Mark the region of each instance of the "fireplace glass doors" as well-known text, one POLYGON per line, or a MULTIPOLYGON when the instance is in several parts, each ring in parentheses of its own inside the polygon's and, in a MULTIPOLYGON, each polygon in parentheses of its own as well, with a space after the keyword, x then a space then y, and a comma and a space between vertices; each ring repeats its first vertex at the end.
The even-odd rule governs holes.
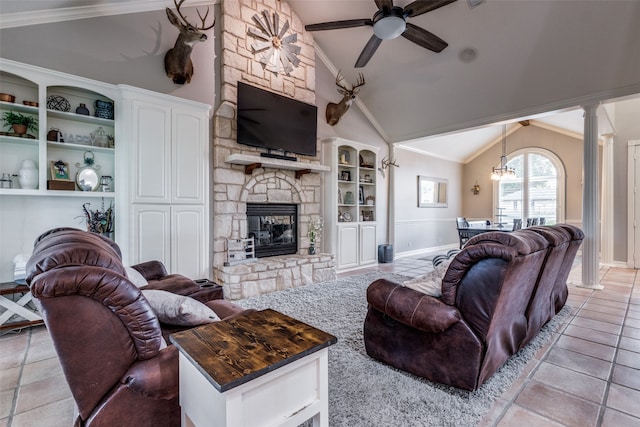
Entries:
POLYGON ((255 255, 259 258, 280 255, 293 254, 297 253, 297 205, 293 204, 247 204, 248 237, 254 239, 255 245, 255 255))

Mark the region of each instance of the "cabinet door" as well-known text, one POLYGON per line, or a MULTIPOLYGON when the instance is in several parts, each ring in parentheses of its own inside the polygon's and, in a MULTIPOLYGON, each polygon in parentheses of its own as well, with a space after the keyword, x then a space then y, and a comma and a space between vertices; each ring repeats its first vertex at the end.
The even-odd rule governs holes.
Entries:
POLYGON ((377 251, 376 226, 367 224, 368 225, 360 224, 360 240, 359 242, 360 264, 376 263, 377 251))
POLYGON ((205 174, 205 166, 208 161, 208 119, 206 115, 195 111, 174 109, 173 113, 172 130, 173 137, 172 150, 172 203, 188 203, 193 204, 204 203, 205 195, 205 183, 208 178, 205 174))
POLYGON ((132 264, 153 260, 157 260, 163 262, 168 270, 171 264, 170 241, 171 221, 170 210, 170 206, 164 205, 141 204, 133 206, 134 224, 133 255, 132 264))
POLYGON ((134 203, 170 203, 171 175, 171 108, 162 105, 147 103, 139 101, 133 101, 132 115, 133 133, 132 131, 133 161, 130 169, 134 187, 133 196, 134 203))
POLYGON ((172 260, 170 269, 172 273, 178 273, 194 279, 209 277, 207 242, 209 237, 206 229, 203 225, 206 223, 204 205, 179 205, 171 207, 171 234, 172 238, 171 251, 171 258, 172 260))
POLYGON ((338 226, 338 241, 337 264, 338 269, 343 268, 354 267, 358 265, 358 225, 354 223, 355 224, 343 225, 338 226))

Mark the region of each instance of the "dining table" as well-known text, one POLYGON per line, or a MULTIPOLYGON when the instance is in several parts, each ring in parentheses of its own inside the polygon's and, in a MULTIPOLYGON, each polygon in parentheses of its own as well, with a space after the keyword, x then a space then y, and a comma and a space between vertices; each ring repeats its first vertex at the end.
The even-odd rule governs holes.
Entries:
POLYGON ((467 231, 466 236, 471 237, 475 235, 493 231, 508 232, 513 231, 513 224, 505 223, 507 224, 478 224, 470 223, 470 225, 466 227, 458 227, 458 230, 462 230, 467 231))

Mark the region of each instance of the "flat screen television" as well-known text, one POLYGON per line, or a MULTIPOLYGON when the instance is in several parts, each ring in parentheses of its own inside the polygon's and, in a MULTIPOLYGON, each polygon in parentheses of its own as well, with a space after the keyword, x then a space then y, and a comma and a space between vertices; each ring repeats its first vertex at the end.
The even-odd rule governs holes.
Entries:
POLYGON ((311 156, 317 156, 317 107, 312 105, 243 83, 238 81, 237 118, 237 143, 250 146, 264 148, 267 152, 260 155, 296 160, 296 157, 286 156, 286 152, 311 156), (272 150, 284 152, 284 155, 270 155, 272 150))

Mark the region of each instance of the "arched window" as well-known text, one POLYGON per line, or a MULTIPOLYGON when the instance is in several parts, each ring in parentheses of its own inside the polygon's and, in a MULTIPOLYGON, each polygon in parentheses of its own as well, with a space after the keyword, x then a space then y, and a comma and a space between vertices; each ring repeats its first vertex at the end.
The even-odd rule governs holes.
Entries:
POLYGON ((543 218, 546 225, 565 221, 565 174, 564 167, 560 159, 553 153, 547 150, 538 148, 527 148, 512 153, 509 157, 508 166, 515 169, 516 176, 512 178, 504 178, 496 183, 494 187, 494 200, 498 200, 498 214, 504 215, 497 219, 504 223, 512 223, 513 219, 521 219, 525 227, 528 219, 543 218))

